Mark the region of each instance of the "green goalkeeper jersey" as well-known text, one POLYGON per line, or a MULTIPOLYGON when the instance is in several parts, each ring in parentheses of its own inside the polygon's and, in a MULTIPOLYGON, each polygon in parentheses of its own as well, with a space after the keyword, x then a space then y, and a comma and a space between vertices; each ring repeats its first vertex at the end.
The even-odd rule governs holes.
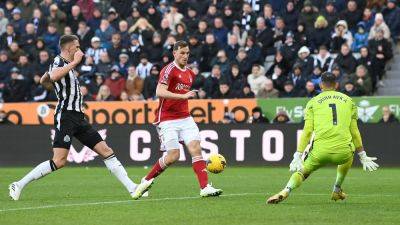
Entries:
MULTIPOLYGON (((307 104, 305 112, 305 129, 309 129, 315 133, 313 148, 313 150, 319 151, 330 152, 334 153, 343 149, 348 149, 348 146, 353 144, 352 130, 351 132, 352 123, 358 119, 357 108, 350 97, 337 91, 324 91, 317 96, 311 99, 307 104)), ((302 143, 299 147, 299 151, 304 151, 306 143, 302 143)))

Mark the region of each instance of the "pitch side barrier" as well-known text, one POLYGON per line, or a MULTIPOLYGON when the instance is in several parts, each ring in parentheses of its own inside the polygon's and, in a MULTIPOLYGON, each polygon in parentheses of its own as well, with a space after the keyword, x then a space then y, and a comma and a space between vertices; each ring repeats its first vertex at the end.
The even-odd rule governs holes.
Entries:
MULTIPOLYGON (((287 166, 290 162, 300 137, 302 124, 267 125, 231 124, 201 124, 200 126, 202 140, 201 144, 205 158, 212 152, 219 152, 225 156, 229 166, 287 166)), ((54 132, 52 126, 38 126, 32 125, 22 126, 2 125, 0 129, 0 166, 33 166, 52 156, 51 145, 54 132)), ((127 166, 151 166, 162 154, 159 150, 159 140, 154 126, 150 125, 103 125, 95 127, 106 141, 116 152, 120 161, 127 166)), ((368 154, 378 157, 378 163, 383 166, 400 166, 400 152, 398 148, 400 144, 400 124, 361 124, 360 128, 368 154)), ((103 164, 97 154, 74 140, 68 158, 70 165, 94 166, 103 164)), ((190 165, 191 158, 182 147, 179 165, 190 165)), ((354 164, 359 164, 357 159, 354 164)))

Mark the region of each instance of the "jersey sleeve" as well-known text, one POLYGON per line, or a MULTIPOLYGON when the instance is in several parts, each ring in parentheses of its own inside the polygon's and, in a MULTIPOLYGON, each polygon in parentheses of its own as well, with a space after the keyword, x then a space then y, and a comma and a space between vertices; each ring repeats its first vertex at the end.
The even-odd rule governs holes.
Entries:
POLYGON ((173 76, 172 71, 172 69, 168 69, 168 67, 164 67, 161 71, 160 74, 159 83, 167 85, 169 85, 173 77, 172 74, 173 76))
POLYGON ((313 120, 314 115, 313 108, 313 100, 311 100, 307 103, 306 108, 304 114, 304 120, 313 120))
POLYGON ((358 109, 354 102, 352 102, 352 109, 351 113, 352 119, 357 120, 358 120, 358 109))
POLYGON ((64 64, 62 60, 59 57, 55 57, 53 62, 50 66, 49 71, 49 75, 51 75, 52 71, 57 68, 65 66, 64 65, 64 64))
POLYGON ((312 136, 313 130, 314 132, 314 120, 313 105, 313 101, 311 100, 306 104, 305 114, 304 118, 305 122, 303 130, 297 150, 299 152, 304 152, 304 151, 309 143, 312 136))

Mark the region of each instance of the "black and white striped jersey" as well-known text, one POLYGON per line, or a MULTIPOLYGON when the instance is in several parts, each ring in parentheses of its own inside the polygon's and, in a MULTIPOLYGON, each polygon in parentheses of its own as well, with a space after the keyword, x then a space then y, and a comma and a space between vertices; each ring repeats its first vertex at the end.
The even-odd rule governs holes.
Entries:
MULTIPOLYGON (((74 70, 70 70, 67 75, 66 75, 61 79, 53 83, 58 100, 58 103, 55 111, 56 119, 61 118, 61 113, 64 111, 72 111, 83 112, 83 98, 80 90, 80 86, 74 70)), ((62 67, 70 62, 66 60, 59 55, 54 58, 54 62, 50 65, 49 72, 51 75, 52 70, 58 67, 62 67)))

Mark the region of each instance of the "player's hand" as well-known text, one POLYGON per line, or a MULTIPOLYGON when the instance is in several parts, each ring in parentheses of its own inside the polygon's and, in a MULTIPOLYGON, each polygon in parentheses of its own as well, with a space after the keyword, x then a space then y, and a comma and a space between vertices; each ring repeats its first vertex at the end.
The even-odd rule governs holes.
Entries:
POLYGON ((185 99, 194 98, 196 95, 196 91, 190 90, 192 91, 190 91, 185 94, 183 94, 183 98, 185 99))
POLYGON ((301 158, 302 154, 301 152, 296 151, 293 156, 293 158, 292 162, 291 162, 289 167, 291 172, 295 172, 303 169, 303 163, 301 158))
POLYGON ((360 162, 361 162, 363 166, 363 170, 366 171, 368 168, 368 171, 374 171, 378 169, 379 165, 373 161, 377 160, 377 158, 375 157, 369 157, 367 156, 365 151, 362 151, 358 153, 358 154, 360 158, 360 162))
POLYGON ((84 55, 84 54, 81 50, 77 50, 79 51, 75 52, 73 61, 74 65, 77 65, 81 62, 84 55))

